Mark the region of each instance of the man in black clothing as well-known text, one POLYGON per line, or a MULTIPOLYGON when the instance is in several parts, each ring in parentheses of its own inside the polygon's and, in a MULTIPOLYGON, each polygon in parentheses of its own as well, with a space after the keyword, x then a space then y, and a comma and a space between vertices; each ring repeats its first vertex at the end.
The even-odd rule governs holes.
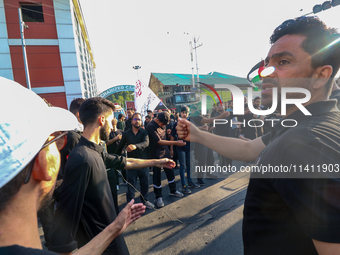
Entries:
POLYGON ((75 130, 68 131, 67 136, 66 143, 65 147, 60 150, 60 156, 61 160, 60 169, 58 175, 55 189, 53 194, 53 198, 48 206, 38 212, 38 216, 44 232, 45 243, 44 244, 45 247, 49 247, 49 231, 53 221, 54 214, 55 202, 58 201, 60 193, 62 188, 62 184, 65 173, 65 167, 68 156, 70 153, 76 146, 80 139, 81 135, 81 131, 83 130, 81 122, 79 118, 79 109, 81 105, 86 99, 80 98, 76 98, 72 100, 70 106, 69 111, 74 114, 78 121, 78 127, 79 131, 73 131, 75 130))
MULTIPOLYGON (((13 98, 4 93, 0 94, 0 107, 7 110, 2 114, 0 124, 0 160, 0 254, 55 254, 48 251, 43 251, 37 225, 37 211, 48 204, 54 189, 60 164, 60 157, 59 152, 65 145, 66 132, 60 132, 77 128, 77 120, 71 113, 63 109, 55 107, 50 107, 37 95, 16 82, 0 77, 0 91, 10 91, 16 95, 17 102, 13 102, 13 98)), ((124 231, 126 227, 144 212, 143 204, 133 205, 133 200, 113 222, 85 246, 73 254, 79 254, 98 255, 102 253, 110 242, 124 231)))
MULTIPOLYGON (((272 88, 278 88, 278 110, 280 110, 281 89, 289 87, 298 87, 308 89, 312 98, 302 106, 312 115, 306 115, 294 103, 286 106, 285 125, 297 121, 296 127, 284 127, 280 121, 267 135, 247 142, 239 139, 227 138, 217 138, 216 136, 201 132, 194 126, 182 119, 177 127, 180 138, 199 142, 231 158, 239 160, 255 160, 255 169, 265 166, 277 167, 291 167, 292 171, 274 171, 259 178, 258 174, 252 173, 247 192, 244 211, 243 230, 244 254, 251 254, 339 254, 340 248, 340 215, 339 199, 340 181, 338 170, 340 154, 340 113, 336 106, 336 101, 328 100, 333 80, 340 67, 340 34, 334 29, 327 28, 325 24, 315 17, 301 17, 286 21, 276 29, 271 37, 272 46, 265 61, 267 73, 263 75, 262 96, 262 104, 270 107, 272 103, 272 88), (333 170, 337 169, 335 175, 333 170), (323 166, 323 171, 319 170, 323 166)), ((300 93, 288 93, 287 98, 302 98, 300 93)))
POLYGON ((150 123, 151 119, 149 115, 147 115, 145 116, 144 127, 145 127, 150 123))
MULTIPOLYGON (((148 132, 150 141, 150 145, 149 149, 150 153, 150 158, 154 158, 158 159, 167 158, 171 157, 168 147, 170 145, 184 146, 186 143, 181 140, 177 141, 166 141, 166 132, 165 127, 170 121, 170 115, 166 112, 160 112, 154 120, 150 122, 146 128, 148 132)), ((162 196, 161 175, 161 167, 153 167, 153 182, 157 205, 159 207, 164 207, 162 196)), ((176 189, 175 176, 173 170, 168 168, 164 168, 168 181, 171 196, 182 197, 185 196, 176 189)))
MULTIPOLYGON (((149 139, 148 132, 144 129, 141 128, 142 119, 140 113, 134 113, 131 120, 132 128, 123 133, 122 139, 118 146, 116 150, 116 154, 119 154, 122 150, 124 146, 126 146, 127 156, 133 158, 148 159, 148 153, 149 139)), ((140 198, 142 203, 149 209, 153 209, 154 205, 148 201, 149 181, 148 183, 149 173, 149 168, 140 168, 127 171, 127 180, 133 187, 129 186, 128 184, 126 196, 128 202, 135 197, 135 192, 134 188, 137 183, 137 177, 139 178, 141 190, 141 194, 140 198)))
MULTIPOLYGON (((117 128, 117 119, 113 119, 112 122, 113 129, 109 135, 109 139, 106 143, 107 148, 107 152, 111 155, 114 155, 119 144, 122 138, 122 134, 123 134, 122 130, 118 129, 117 128)), ((109 168, 107 171, 107 175, 111 190, 115 207, 117 213, 119 212, 118 201, 118 196, 119 178, 117 170, 114 168, 109 168)), ((115 154, 122 155, 121 153, 117 153, 115 154)))
MULTIPOLYGON (((80 118, 84 126, 84 131, 79 143, 69 156, 66 166, 66 175, 64 179, 64 184, 57 207, 53 224, 51 230, 51 240, 49 249, 59 253, 71 253, 74 249, 79 248, 86 244, 96 235, 115 220, 116 213, 111 192, 106 173, 106 167, 110 167, 120 169, 124 168, 129 169, 141 168, 149 166, 168 167, 174 167, 174 162, 168 159, 156 160, 147 160, 128 158, 116 155, 110 155, 104 152, 104 148, 98 144, 103 140, 108 140, 110 132, 112 128, 113 112, 115 108, 113 103, 103 98, 95 97, 86 100, 82 105, 80 109, 80 118)), ((129 254, 123 237, 116 237, 109 245, 103 254, 129 254)))
POLYGON ((125 126, 124 131, 128 131, 127 130, 132 128, 132 124, 131 123, 132 119, 132 115, 133 115, 135 111, 134 109, 130 107, 131 108, 127 108, 127 120, 125 122, 125 126))

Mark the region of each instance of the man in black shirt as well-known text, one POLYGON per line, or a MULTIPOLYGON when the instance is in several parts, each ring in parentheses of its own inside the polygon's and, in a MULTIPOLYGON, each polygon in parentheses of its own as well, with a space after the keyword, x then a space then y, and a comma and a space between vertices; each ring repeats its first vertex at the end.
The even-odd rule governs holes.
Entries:
MULTIPOLYGON (((222 139, 210 134, 201 132, 194 126, 184 120, 180 120, 177 129, 180 138, 199 142, 233 159, 255 161, 255 170, 262 167, 284 169, 288 172, 278 170, 264 175, 260 179, 258 173, 252 173, 245 202, 243 228, 244 254, 339 254, 340 248, 340 210, 339 199, 340 181, 339 174, 340 142, 340 113, 336 106, 336 101, 328 100, 334 77, 340 67, 340 34, 334 29, 330 29, 316 17, 301 17, 286 21, 276 29, 271 37, 272 46, 265 61, 267 74, 263 75, 262 96, 262 104, 270 107, 272 103, 272 88, 278 88, 278 108, 280 112, 281 89, 288 87, 301 87, 307 89, 311 95, 310 100, 302 106, 312 115, 307 115, 294 104, 287 105, 284 120, 277 123, 272 131, 264 136, 247 142, 238 139, 226 138, 222 139)), ((287 98, 302 98, 300 93, 288 93, 287 98)))
POLYGON ((131 125, 132 117, 132 116, 134 113, 135 112, 133 108, 129 107, 131 108, 127 108, 127 118, 125 122, 125 126, 124 131, 128 131, 127 130, 132 128, 132 123, 131 125))
MULTIPOLYGON (((113 129, 109 135, 109 139, 106 143, 107 148, 107 152, 111 155, 114 155, 119 144, 121 140, 123 132, 119 129, 117 129, 117 119, 113 119, 112 121, 112 125, 113 129)), ((115 209, 117 213, 119 212, 118 201, 118 191, 117 193, 119 186, 119 178, 117 170, 114 168, 109 168, 107 171, 107 175, 111 190, 115 207, 115 209)), ((121 153, 117 153, 118 155, 122 155, 121 153)), ((126 171, 125 169, 125 173, 126 175, 126 171)))
POLYGON ((65 167, 68 156, 70 153, 76 146, 80 139, 83 128, 81 122, 79 118, 79 109, 81 105, 86 99, 80 98, 76 98, 72 100, 69 108, 70 112, 74 114, 78 121, 78 129, 80 130, 74 131, 75 130, 68 131, 67 136, 66 143, 65 147, 60 150, 60 155, 61 161, 60 168, 57 179, 56 185, 50 205, 43 209, 38 212, 38 216, 44 232, 44 236, 45 240, 44 246, 47 247, 49 246, 49 231, 53 221, 54 214, 55 202, 58 201, 60 193, 62 188, 62 184, 65 173, 65 167))
MULTIPOLYGON (((170 145, 184 146, 186 143, 181 140, 177 141, 166 141, 166 132, 165 127, 170 121, 170 115, 166 112, 160 112, 154 120, 150 122, 146 128, 148 132, 150 141, 150 145, 149 149, 150 153, 150 158, 154 158, 158 159, 167 158, 171 157, 168 147, 170 145)), ((157 202, 157 207, 164 207, 164 204, 162 198, 161 173, 161 167, 153 167, 153 180, 154 190, 157 202)), ((181 197, 185 196, 175 188, 176 186, 174 172, 173 170, 168 168, 164 168, 168 181, 171 196, 181 197)))
MULTIPOLYGON (((132 128, 123 133, 122 139, 118 146, 116 150, 116 154, 119 154, 122 150, 125 145, 126 147, 128 157, 144 159, 148 159, 148 153, 149 139, 148 132, 144 129, 141 128, 142 119, 140 113, 134 113, 131 120, 132 128)), ((127 171, 127 180, 132 186, 128 185, 128 189, 126 194, 127 202, 128 202, 135 197, 135 191, 133 187, 135 187, 137 183, 137 177, 139 178, 141 190, 141 194, 140 199, 148 209, 153 209, 154 205, 148 201, 149 181, 148 183, 149 175, 149 168, 140 168, 127 171)))
MULTIPOLYGON (((2 114, 0 124, 0 173, 0 254, 56 254, 51 252, 42 250, 41 242, 37 226, 37 211, 48 204, 54 189, 60 164, 60 156, 59 152, 65 145, 66 132, 60 132, 77 128, 77 120, 71 113, 63 109, 55 107, 50 107, 37 95, 16 82, 0 77, 0 91, 10 91, 16 95, 17 102, 13 105, 13 98, 4 93, 0 94, 0 107, 7 110, 2 114)), ((133 205, 133 200, 113 222, 85 246, 73 254, 79 254, 98 255, 102 253, 110 242, 124 231, 126 227, 144 212, 143 204, 133 205)))
MULTIPOLYGON (((103 140, 108 140, 110 132, 112 128, 113 112, 115 108, 113 103, 103 98, 95 97, 86 100, 82 105, 80 109, 80 118, 84 126, 84 131, 79 143, 69 156, 66 166, 66 174, 62 191, 55 215, 53 224, 51 230, 51 240, 49 249, 59 253, 71 253, 74 249, 79 248, 86 244, 106 227, 114 221, 116 217, 116 213, 111 192, 106 173, 106 167, 121 169, 125 168, 130 169, 141 168, 149 166, 168 167, 174 167, 174 162, 168 159, 156 160, 147 160, 128 158, 116 155, 110 155, 104 152, 104 148, 98 144, 103 140)), ((123 237, 119 236, 110 243, 104 254, 129 254, 123 237)))

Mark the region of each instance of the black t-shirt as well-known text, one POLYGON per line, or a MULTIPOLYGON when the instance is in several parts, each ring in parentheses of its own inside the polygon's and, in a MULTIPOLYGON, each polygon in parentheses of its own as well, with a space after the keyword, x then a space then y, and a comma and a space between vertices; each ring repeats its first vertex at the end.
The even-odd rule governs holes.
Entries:
POLYGON ((218 122, 215 122, 215 126, 214 133, 217 135, 221 136, 228 137, 230 133, 230 122, 233 117, 234 117, 232 112, 230 112, 230 115, 224 118, 228 122, 225 124, 218 124, 218 122))
POLYGON ((61 159, 61 163, 60 170, 58 174, 58 179, 63 179, 63 178, 65 174, 65 167, 67 160, 68 157, 71 151, 75 148, 79 141, 81 137, 81 133, 80 133, 73 131, 69 131, 67 135, 67 142, 64 148, 60 151, 61 159))
POLYGON ((137 133, 138 134, 134 134, 133 130, 131 129, 128 130, 123 133, 122 138, 115 152, 117 154, 119 154, 125 146, 132 144, 136 145, 136 149, 130 152, 126 152, 129 158, 133 158, 148 159, 148 153, 149 139, 148 132, 144 129, 140 128, 137 133))
MULTIPOLYGON (((243 230, 244 251, 245 255, 254 254, 268 255, 277 254, 303 255, 317 254, 312 239, 332 243, 340 243, 340 205, 339 201, 340 195, 340 172, 337 178, 328 178, 330 173, 321 173, 318 178, 277 178, 288 176, 277 173, 270 175, 264 175, 260 176, 252 173, 247 192, 244 211, 243 230)), ((299 110, 285 118, 297 120, 298 125, 292 128, 282 127, 279 122, 271 132, 261 139, 267 146, 260 154, 254 166, 295 166, 304 169, 307 165, 311 171, 312 165, 316 169, 318 165, 324 164, 335 167, 339 164, 340 152, 340 113, 335 106, 335 101, 324 101, 305 106, 312 116, 305 116, 299 110)))
MULTIPOLYGON (((111 155, 104 152, 104 148, 97 144, 91 142, 82 136, 76 148, 70 154, 66 166, 66 173, 62 190, 53 222, 50 232, 50 243, 49 250, 60 253, 66 253, 83 246, 98 234, 116 218, 116 212, 114 206, 111 190, 107 178, 106 168, 124 169, 127 160, 123 156, 111 155)), ((107 251, 113 251, 117 254, 129 254, 123 237, 119 236, 108 246, 107 251)))
POLYGON ((203 117, 199 115, 200 116, 197 116, 191 117, 191 122, 192 122, 198 127, 200 127, 204 125, 204 124, 201 123, 201 121, 203 118, 203 117))
MULTIPOLYGON (((182 146, 177 146, 177 149, 182 151, 186 151, 186 152, 190 151, 190 143, 189 141, 185 141, 186 143, 186 145, 182 146)), ((175 141, 179 140, 178 137, 176 127, 178 123, 177 121, 174 125, 174 126, 170 135, 175 138, 174 139, 175 141)), ((190 121, 190 119, 188 118, 186 119, 190 121)))
POLYGON ((3 255, 19 255, 17 254, 24 255, 55 255, 57 254, 49 251, 37 249, 29 248, 17 245, 13 245, 11 246, 0 247, 0 254, 3 255))
POLYGON ((244 125, 242 124, 241 126, 242 132, 246 138, 253 140, 253 139, 257 138, 257 131, 256 127, 253 127, 257 125, 256 121, 253 121, 254 117, 254 114, 252 113, 248 113, 243 116, 243 119, 241 115, 239 118, 239 119, 242 123, 244 120, 245 124, 244 125))
POLYGON ((166 140, 166 132, 165 127, 161 127, 153 120, 147 125, 146 129, 149 135, 150 143, 149 141, 149 146, 150 158, 160 159, 161 158, 171 158, 170 153, 168 147, 169 146, 157 144, 159 143, 157 142, 161 140, 166 140))
MULTIPOLYGON (((117 140, 111 144, 109 145, 107 145, 107 152, 110 154, 115 154, 116 152, 116 150, 121 140, 122 139, 119 139, 117 140)), ((124 133, 119 129, 115 130, 117 131, 111 131, 110 135, 109 136, 109 140, 113 139, 119 135, 121 135, 124 133)), ((116 153, 119 155, 121 155, 121 152, 118 152, 120 153, 116 153)))
POLYGON ((132 122, 131 124, 132 118, 130 118, 125 121, 125 126, 124 131, 126 131, 132 128, 132 122))
POLYGON ((336 90, 332 91, 332 92, 329 98, 332 99, 336 99, 337 101, 337 106, 340 110, 340 90, 336 90))

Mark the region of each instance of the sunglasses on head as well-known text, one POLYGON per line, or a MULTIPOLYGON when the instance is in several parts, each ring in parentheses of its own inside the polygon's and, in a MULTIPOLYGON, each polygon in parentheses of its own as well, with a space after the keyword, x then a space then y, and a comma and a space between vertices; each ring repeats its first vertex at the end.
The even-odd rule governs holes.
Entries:
POLYGON ((50 136, 54 137, 53 139, 49 140, 47 140, 30 163, 26 177, 24 181, 24 184, 26 184, 29 182, 31 175, 33 167, 36 157, 40 151, 47 147, 53 143, 55 142, 57 147, 59 151, 63 149, 65 146, 67 142, 67 133, 69 132, 56 132, 50 135, 50 136))

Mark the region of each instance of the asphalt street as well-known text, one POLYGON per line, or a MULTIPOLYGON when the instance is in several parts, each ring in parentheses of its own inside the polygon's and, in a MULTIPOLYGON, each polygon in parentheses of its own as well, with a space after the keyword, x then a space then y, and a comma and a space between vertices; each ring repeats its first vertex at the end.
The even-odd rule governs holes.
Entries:
MULTIPOLYGON (((217 179, 207 178, 204 179, 206 185, 202 186, 198 189, 191 189, 192 193, 181 198, 178 198, 169 196, 169 190, 164 171, 162 173, 163 199, 166 207, 154 210, 147 209, 145 214, 138 220, 130 225, 124 233, 125 239, 131 255, 148 254, 160 254, 164 255, 183 254, 211 254, 209 255, 218 254, 239 255, 243 254, 242 236, 242 221, 243 205, 249 180, 249 174, 244 173, 224 174, 219 174, 217 179)), ((121 210, 126 204, 126 193, 127 187, 121 183, 118 198, 119 206, 121 210)), ((149 178, 150 188, 149 200, 153 203, 155 198, 152 185, 152 171, 149 178)), ((175 173, 177 188, 181 190, 179 169, 174 169, 175 173)), ((233 161, 233 165, 239 168, 243 163, 238 161, 233 161)), ((42 243, 44 243, 44 238, 41 226, 39 226, 42 243)), ((136 202, 139 202, 139 196, 136 192, 136 202)))

